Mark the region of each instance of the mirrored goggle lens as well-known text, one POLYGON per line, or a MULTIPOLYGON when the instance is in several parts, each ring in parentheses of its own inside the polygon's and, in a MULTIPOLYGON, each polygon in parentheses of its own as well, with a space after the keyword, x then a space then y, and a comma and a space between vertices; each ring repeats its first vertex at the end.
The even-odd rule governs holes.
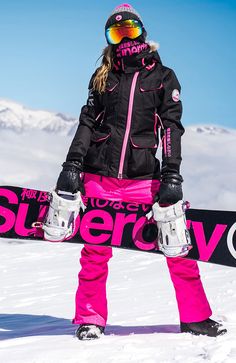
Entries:
POLYGON ((116 44, 120 43, 122 39, 126 37, 130 39, 134 39, 141 35, 142 33, 142 26, 140 22, 136 20, 127 20, 115 24, 109 27, 106 31, 106 36, 108 43, 112 44, 116 44))

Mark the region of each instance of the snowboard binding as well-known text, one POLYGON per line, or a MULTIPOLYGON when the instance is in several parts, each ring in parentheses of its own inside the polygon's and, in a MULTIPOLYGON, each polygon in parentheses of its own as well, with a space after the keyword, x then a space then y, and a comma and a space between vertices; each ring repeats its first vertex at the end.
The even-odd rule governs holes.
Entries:
POLYGON ((75 228, 75 222, 81 208, 84 211, 86 207, 83 202, 81 196, 80 192, 73 194, 68 192, 60 191, 53 191, 50 196, 50 204, 48 212, 44 222, 43 221, 42 227, 44 234, 44 239, 53 242, 60 242, 64 240, 69 238, 73 233, 75 228))
POLYGON ((186 225, 185 211, 189 208, 189 203, 181 200, 174 204, 166 207, 162 207, 156 202, 152 207, 152 211, 147 214, 147 218, 149 219, 152 217, 156 221, 158 230, 158 237, 157 241, 159 250, 163 252, 166 257, 183 257, 187 255, 189 251, 192 247, 191 242, 190 235, 186 225))

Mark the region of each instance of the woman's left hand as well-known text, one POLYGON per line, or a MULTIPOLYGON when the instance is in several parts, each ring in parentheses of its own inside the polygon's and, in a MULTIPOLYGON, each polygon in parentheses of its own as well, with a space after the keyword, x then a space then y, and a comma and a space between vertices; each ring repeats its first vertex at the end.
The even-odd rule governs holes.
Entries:
POLYGON ((158 204, 174 204, 178 202, 179 200, 183 199, 183 195, 182 186, 183 179, 181 175, 177 173, 170 173, 170 172, 163 175, 162 176, 161 183, 159 191, 156 196, 155 201, 160 203, 158 204))

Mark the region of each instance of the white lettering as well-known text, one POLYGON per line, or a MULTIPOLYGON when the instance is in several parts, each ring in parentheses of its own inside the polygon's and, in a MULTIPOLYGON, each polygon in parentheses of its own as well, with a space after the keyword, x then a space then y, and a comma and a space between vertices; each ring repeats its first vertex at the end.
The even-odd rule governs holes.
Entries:
POLYGON ((234 246, 233 241, 234 234, 236 230, 236 223, 234 223, 231 227, 228 233, 227 238, 227 242, 228 248, 232 256, 236 259, 236 250, 234 246))

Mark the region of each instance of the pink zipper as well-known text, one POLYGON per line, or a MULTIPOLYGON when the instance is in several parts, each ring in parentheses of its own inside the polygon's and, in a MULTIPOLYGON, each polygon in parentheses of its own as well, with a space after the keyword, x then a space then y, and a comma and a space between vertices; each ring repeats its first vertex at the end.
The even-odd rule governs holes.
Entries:
POLYGON ((139 74, 139 72, 135 72, 132 82, 131 87, 129 99, 128 113, 127 118, 126 125, 126 129, 123 141, 122 149, 121 154, 120 162, 119 164, 118 179, 122 179, 123 170, 125 157, 127 147, 128 139, 130 131, 131 125, 132 115, 134 98, 134 94, 138 76, 139 74))

